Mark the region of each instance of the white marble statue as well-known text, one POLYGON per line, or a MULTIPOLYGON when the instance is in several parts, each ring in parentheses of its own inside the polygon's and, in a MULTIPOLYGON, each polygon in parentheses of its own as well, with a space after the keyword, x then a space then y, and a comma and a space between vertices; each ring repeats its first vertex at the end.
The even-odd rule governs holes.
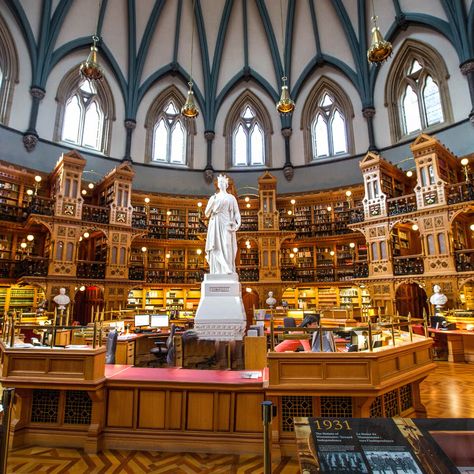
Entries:
POLYGON ((434 292, 430 298, 430 303, 435 306, 436 310, 436 312, 440 311, 442 308, 446 303, 448 299, 442 292, 441 294, 441 288, 439 285, 435 285, 434 284, 433 289, 434 292))
POLYGON ((235 262, 237 250, 236 232, 239 228, 241 224, 241 218, 236 198, 227 192, 228 180, 227 176, 220 174, 217 179, 219 191, 210 197, 205 211, 205 215, 209 220, 205 250, 210 269, 210 274, 231 274, 236 272, 235 262))
POLYGON ((53 300, 58 306, 58 310, 65 310, 67 305, 70 303, 70 299, 68 295, 66 295, 66 289, 64 288, 60 288, 59 293, 59 294, 54 297, 53 300))
POLYGON ((268 298, 266 299, 266 303, 272 310, 275 305, 277 301, 276 300, 273 295, 273 292, 271 291, 268 292, 268 298))

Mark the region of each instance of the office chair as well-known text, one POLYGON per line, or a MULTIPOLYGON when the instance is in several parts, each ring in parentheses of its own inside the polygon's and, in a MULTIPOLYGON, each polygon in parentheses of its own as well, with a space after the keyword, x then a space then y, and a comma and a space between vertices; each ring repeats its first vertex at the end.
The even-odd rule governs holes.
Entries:
POLYGON ((108 364, 115 364, 116 348, 117 346, 118 332, 117 330, 114 330, 110 331, 107 337, 106 348, 106 358, 105 363, 108 364))
POLYGON ((331 331, 320 331, 315 331, 313 335, 312 344, 311 348, 312 352, 321 352, 321 344, 320 340, 321 336, 321 332, 322 332, 322 352, 336 352, 336 348, 334 338, 331 331))
POLYGON ((150 350, 150 353, 154 355, 156 359, 155 363, 156 362, 163 364, 167 363, 167 359, 168 353, 172 347, 173 343, 174 336, 176 332, 176 328, 177 328, 175 324, 171 324, 170 328, 170 332, 166 341, 155 341, 155 347, 150 350))
POLYGON ((291 328, 296 327, 296 322, 295 318, 291 317, 284 317, 283 322, 284 327, 287 328, 291 328))

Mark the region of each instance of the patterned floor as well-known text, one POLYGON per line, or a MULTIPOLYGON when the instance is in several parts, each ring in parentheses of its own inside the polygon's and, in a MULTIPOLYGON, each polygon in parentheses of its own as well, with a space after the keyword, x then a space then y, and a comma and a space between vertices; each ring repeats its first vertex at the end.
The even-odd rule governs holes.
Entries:
MULTIPOLYGON (((8 473, 96 474, 103 473, 123 473, 202 474, 254 474, 263 472, 263 458, 259 456, 245 455, 240 456, 207 454, 143 452, 114 450, 95 455, 88 455, 77 449, 55 449, 36 447, 13 450, 9 456, 8 473)), ((472 402, 472 393, 474 393, 474 366, 470 364, 455 364, 439 361, 438 368, 421 385, 422 401, 427 408, 429 417, 474 417, 474 406, 472 402)), ((296 459, 286 458, 273 465, 272 474, 296 474, 300 472, 296 459)))

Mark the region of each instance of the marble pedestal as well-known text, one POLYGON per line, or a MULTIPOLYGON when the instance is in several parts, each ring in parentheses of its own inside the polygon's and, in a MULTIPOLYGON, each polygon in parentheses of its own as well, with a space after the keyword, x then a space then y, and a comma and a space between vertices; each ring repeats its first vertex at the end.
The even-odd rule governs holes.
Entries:
POLYGON ((201 339, 209 339, 219 341, 242 340, 246 325, 246 317, 241 294, 241 285, 238 280, 238 275, 235 273, 227 275, 211 274, 204 274, 204 280, 201 284, 201 297, 194 321, 194 328, 201 339))

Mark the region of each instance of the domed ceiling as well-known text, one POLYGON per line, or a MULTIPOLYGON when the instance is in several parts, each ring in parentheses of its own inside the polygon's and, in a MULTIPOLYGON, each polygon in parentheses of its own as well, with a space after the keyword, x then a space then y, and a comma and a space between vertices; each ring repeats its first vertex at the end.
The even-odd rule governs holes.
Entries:
MULTIPOLYGON (((107 80, 112 83, 117 106, 117 127, 137 122, 134 141, 152 100, 167 84, 176 83, 184 94, 191 75, 197 104, 200 111, 197 134, 203 139, 196 149, 204 161, 195 160, 193 168, 202 170, 210 153, 204 139, 207 132, 222 136, 223 126, 229 107, 229 97, 235 100, 235 91, 244 84, 250 84, 271 109, 274 132, 279 134, 279 129, 299 129, 303 104, 320 71, 332 70, 347 91, 360 124, 353 130, 358 139, 352 154, 360 156, 367 151, 371 137, 361 111, 373 108, 380 110, 383 133, 375 131, 378 148, 391 146, 387 115, 383 110, 383 89, 388 65, 377 66, 367 62, 374 6, 382 35, 394 44, 394 52, 411 33, 434 32, 442 45, 448 45, 448 50, 456 54, 445 54, 445 61, 459 70, 459 65, 474 58, 474 4, 472 0, 447 1, 381 0, 230 0, 0 0, 2 14, 16 25, 11 34, 23 44, 18 47, 20 55, 26 50, 31 67, 31 80, 28 86, 39 88, 54 96, 60 79, 75 64, 86 58, 92 35, 99 36, 99 61, 105 65, 107 80), (288 77, 291 95, 297 105, 297 114, 278 115, 272 105, 279 100, 283 75, 288 77)), ((282 168, 288 160, 288 152, 279 152, 280 156, 273 160, 273 167, 282 168)), ((303 146, 298 143, 297 153, 293 152, 293 165, 304 165, 304 160, 298 162, 303 146)), ((286 147, 282 141, 273 145, 276 154, 286 147)), ((113 147, 111 156, 121 159, 120 151, 113 147)), ((132 134, 123 129, 123 136, 130 140, 132 134)), ((224 145, 220 145, 219 153, 224 154, 224 145)), ((131 146, 133 156, 138 145, 131 146)), ((22 71, 24 82, 28 76, 22 71)))

